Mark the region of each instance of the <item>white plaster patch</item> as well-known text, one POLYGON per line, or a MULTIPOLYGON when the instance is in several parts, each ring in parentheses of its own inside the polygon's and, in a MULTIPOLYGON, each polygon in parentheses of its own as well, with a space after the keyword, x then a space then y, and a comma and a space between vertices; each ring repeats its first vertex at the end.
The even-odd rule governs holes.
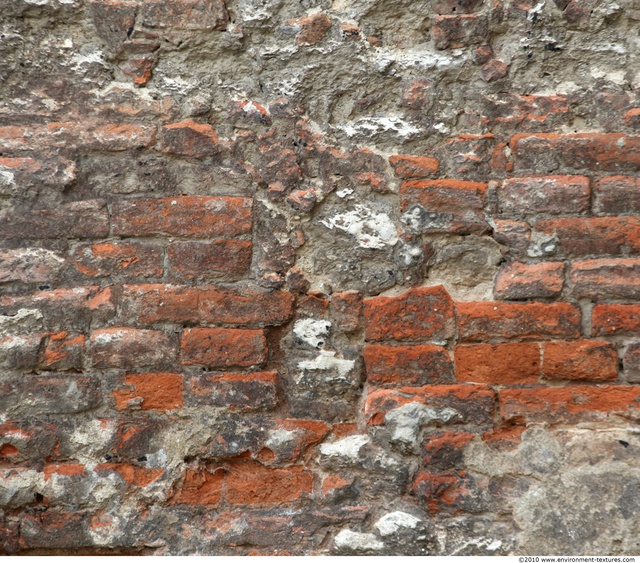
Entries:
POLYGON ((331 229, 337 228, 350 234, 355 237, 360 247, 364 248, 381 249, 387 246, 393 246, 398 242, 397 229, 387 214, 383 213, 376 213, 362 205, 356 205, 355 209, 341 214, 338 214, 326 221, 322 221, 322 224, 331 229))
POLYGON ((292 443, 296 440, 299 433, 296 431, 289 431, 285 429, 280 428, 270 431, 269 436, 265 444, 266 447, 272 450, 276 450, 282 447, 292 443))
POLYGON ((294 334, 304 342, 315 348, 318 348, 324 345, 326 335, 328 335, 331 325, 331 321, 308 318, 306 319, 301 319, 295 322, 293 330, 294 334))
POLYGON ((336 370, 340 376, 345 377, 353 368, 355 364, 355 360, 348 360, 335 357, 336 351, 321 350, 319 355, 312 360, 307 360, 299 362, 297 366, 301 369, 310 370, 321 370, 323 371, 336 370))
POLYGON ((361 533, 348 530, 342 530, 335 538, 335 546, 339 549, 344 549, 352 551, 378 551, 384 549, 384 543, 379 540, 373 533, 361 533))
POLYGON ((395 534, 403 528, 415 529, 421 521, 420 519, 408 513, 400 511, 394 511, 396 512, 389 513, 380 518, 374 525, 374 526, 383 537, 389 536, 395 534))
POLYGON ((398 117, 364 117, 354 121, 341 125, 335 127, 341 130, 349 137, 360 136, 365 136, 369 137, 386 132, 390 132, 400 137, 412 137, 422 131, 408 122, 398 117))
POLYGON ((90 420, 85 422, 75 430, 71 437, 70 441, 74 446, 73 450, 80 463, 84 463, 87 467, 91 468, 95 466, 95 457, 94 452, 99 451, 106 447, 109 443, 116 431, 116 423, 112 420, 90 420))
POLYGON ((353 461, 357 460, 360 452, 361 448, 370 442, 370 438, 365 435, 355 435, 353 436, 349 436, 332 443, 325 443, 320 445, 320 450, 321 454, 330 457, 337 457, 346 458, 353 461))

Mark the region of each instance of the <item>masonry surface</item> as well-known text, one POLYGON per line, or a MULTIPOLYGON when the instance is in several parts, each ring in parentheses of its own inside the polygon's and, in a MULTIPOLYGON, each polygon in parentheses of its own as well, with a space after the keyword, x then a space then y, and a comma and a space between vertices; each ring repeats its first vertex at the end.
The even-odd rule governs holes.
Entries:
POLYGON ((31 554, 497 554, 639 554, 640 543, 640 3, 626 0, 0 0, 0 552, 31 554))

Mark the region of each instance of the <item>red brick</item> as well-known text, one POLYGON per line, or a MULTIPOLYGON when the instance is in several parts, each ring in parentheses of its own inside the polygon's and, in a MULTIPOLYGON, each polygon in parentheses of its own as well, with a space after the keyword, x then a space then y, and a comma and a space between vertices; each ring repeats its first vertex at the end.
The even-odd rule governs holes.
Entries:
POLYGON ((504 265, 500 270, 495 281, 494 298, 504 300, 516 300, 557 297, 561 292, 564 284, 564 262, 548 262, 536 264, 528 264, 516 262, 512 262, 504 265))
POLYGON ((369 392, 364 404, 364 410, 369 424, 379 425, 384 423, 385 416, 389 411, 410 403, 419 403, 434 408, 450 408, 456 410, 459 414, 457 422, 481 424, 487 424, 492 421, 494 406, 494 392, 484 385, 433 385, 421 387, 404 387, 397 389, 380 389, 369 392))
POLYGON ((195 237, 231 237, 250 233, 252 226, 252 199, 240 197, 179 196, 174 198, 157 198, 151 199, 141 198, 115 201, 112 207, 113 234, 119 236, 134 236, 167 235, 195 237))
POLYGON ((0 460, 3 464, 7 462, 14 464, 30 464, 53 456, 60 437, 57 425, 48 420, 24 419, 26 420, 11 420, 0 425, 0 460))
POLYGON ((346 480, 338 475, 327 475, 322 482, 322 494, 327 497, 332 497, 342 492, 346 492, 353 484, 354 479, 346 480))
POLYGON ((112 393, 118 410, 123 410, 133 405, 142 410, 169 410, 179 408, 183 405, 183 379, 182 375, 171 373, 146 373, 142 374, 126 374, 124 380, 124 387, 117 389, 112 393))
POLYGON ((192 120, 185 121, 164 126, 161 130, 160 135, 160 150, 165 153, 198 158, 216 155, 219 151, 218 138, 212 126, 208 124, 197 123, 192 120))
POLYGON ((0 170, 10 173, 9 185, 3 185, 2 190, 3 195, 10 195, 15 196, 26 192, 29 188, 41 185, 53 186, 59 188, 69 185, 76 177, 76 166, 74 162, 56 155, 47 154, 45 159, 0 157, 0 170))
POLYGON ((38 363, 42 369, 59 370, 70 370, 72 369, 81 370, 86 338, 83 334, 62 331, 49 334, 44 347, 40 355, 38 363))
POLYGON ((544 177, 511 178, 504 181, 498 191, 499 204, 501 213, 518 214, 536 214, 541 213, 560 214, 583 213, 588 212, 590 205, 590 187, 589 178, 582 176, 548 176, 544 177))
POLYGON ((526 128, 543 126, 551 126, 554 122, 559 124, 566 116, 569 110, 566 96, 550 96, 506 94, 501 94, 496 97, 496 101, 486 100, 486 114, 482 117, 482 122, 493 127, 503 125, 507 131, 513 131, 514 127, 519 125, 526 128))
POLYGON ((516 169, 531 169, 541 173, 554 171, 558 166, 563 169, 586 170, 614 172, 628 172, 640 170, 640 138, 619 133, 579 133, 562 135, 550 134, 517 134, 512 137, 510 145, 515 158, 516 169))
POLYGON ((510 339, 514 338, 529 339, 574 338, 580 336, 581 324, 581 313, 579 307, 566 303, 526 303, 480 302, 456 303, 459 326, 459 333, 462 341, 483 341, 495 339, 510 339))
MULTIPOLYGON (((280 419, 275 421, 276 425, 275 427, 276 431, 281 430, 287 431, 292 438, 285 443, 271 443, 270 446, 275 450, 273 451, 266 447, 259 453, 274 456, 272 462, 279 463, 291 463, 297 460, 307 452, 310 447, 322 441, 329 433, 330 429, 328 425, 320 421, 315 420, 295 419, 280 419)), ((263 460, 263 455, 260 455, 260 459, 263 460)))
POLYGON ((538 343, 504 343, 495 345, 487 344, 458 345, 455 350, 456 379, 461 382, 470 382, 507 385, 536 382, 540 375, 540 351, 538 343))
POLYGON ((634 342, 629 345, 624 352, 623 361, 623 371, 625 380, 629 383, 640 383, 640 343, 634 342))
POLYGON ((512 451, 518 447, 522 442, 522 435, 527 428, 524 426, 500 425, 502 426, 497 426, 482 434, 482 441, 490 447, 499 451, 512 451))
POLYGON ((228 20, 227 12, 223 0, 172 0, 168 2, 164 0, 145 0, 140 6, 138 20, 146 26, 179 30, 225 30, 228 20))
POLYGON ((251 264, 252 250, 252 245, 251 241, 227 240, 219 240, 212 242, 176 242, 168 245, 168 255, 170 263, 169 270, 170 279, 182 280, 199 279, 211 279, 223 277, 237 277, 248 272, 251 264))
POLYGON ((95 151, 121 151, 148 147, 155 142, 156 134, 156 126, 152 124, 105 123, 52 122, 45 126, 23 127, 0 127, 0 150, 37 150, 55 148, 90 150, 95 151))
POLYGON ((394 170, 395 176, 404 179, 429 177, 438 172, 439 166, 439 160, 436 158, 424 156, 394 155, 389 158, 389 161, 394 170))
POLYGON ((223 485, 225 475, 223 469, 213 468, 210 470, 206 468, 186 469, 183 482, 181 488, 171 499, 171 504, 212 505, 218 505, 222 499, 223 485))
POLYGON ((71 258, 79 271, 88 276, 95 277, 116 276, 120 275, 128 277, 148 277, 157 278, 163 276, 163 258, 161 250, 157 245, 125 242, 103 242, 90 245, 78 245, 71 254, 71 258))
POLYGON ((542 344, 543 357, 542 372, 543 377, 549 379, 589 380, 600 381, 618 379, 618 357, 615 345, 609 342, 600 340, 582 340, 571 342, 548 342, 542 344))
POLYGON ((595 336, 609 336, 628 333, 640 333, 640 304, 598 304, 593 308, 591 317, 592 325, 592 334, 595 336))
POLYGON ((519 221, 503 220, 495 219, 494 238, 497 242, 508 247, 509 251, 513 251, 517 254, 525 254, 531 241, 531 230, 528 223, 519 221))
POLYGON ((535 225, 535 230, 557 239, 555 255, 568 258, 578 258, 593 255, 611 255, 616 256, 640 253, 640 219, 631 217, 582 217, 580 218, 564 218, 538 221, 535 225))
POLYGON ((266 339, 262 330, 198 328, 184 330, 181 346, 183 363, 189 365, 202 365, 212 367, 227 367, 234 366, 247 367, 261 364, 265 362, 267 357, 266 339))
POLYGON ((616 215, 635 214, 640 213, 640 178, 625 176, 609 176, 596 181, 594 189, 594 198, 593 209, 595 214, 612 215, 616 215))
POLYGON ((403 212, 408 213, 408 218, 404 220, 415 230, 422 232, 447 232, 461 234, 481 234, 489 229, 484 217, 484 208, 487 189, 487 184, 474 182, 451 180, 413 180, 403 182, 400 189, 401 193, 401 208, 403 212))
POLYGON ((90 512, 79 510, 51 509, 34 513, 24 513, 21 520, 20 533, 20 548, 25 549, 69 549, 89 547, 95 543, 89 532, 90 512))
POLYGON ((19 281, 26 283, 40 283, 45 282, 54 283, 58 280, 65 265, 64 259, 57 253, 45 249, 35 248, 19 248, 13 249, 0 250, 0 283, 19 281))
POLYGON ((96 330, 91 333, 89 345, 89 355, 94 367, 122 368, 127 369, 142 367, 161 366, 173 363, 175 356, 175 348, 168 336, 162 332, 153 330, 146 330, 121 327, 96 330))
POLYGON ((223 407, 237 411, 248 411, 272 409, 277 405, 277 374, 273 372, 258 372, 246 374, 204 374, 191 378, 187 383, 186 402, 187 406, 204 406, 223 407))
POLYGON ((480 43, 486 42, 488 35, 488 22, 485 14, 467 14, 463 15, 439 15, 435 17, 433 30, 434 42, 437 49, 458 48, 480 43))
POLYGON ((42 313, 43 319, 36 325, 39 329, 41 322, 48 330, 60 330, 87 329, 92 320, 102 322, 111 318, 115 312, 110 288, 101 289, 95 286, 86 286, 69 289, 60 289, 49 291, 41 291, 31 294, 16 296, 8 295, 0 296, 0 311, 4 314, 11 315, 15 314, 21 309, 36 309, 42 313))
POLYGON ((325 36, 332 26, 330 19, 323 13, 317 13, 310 16, 297 19, 288 24, 300 29, 296 36, 297 43, 304 45, 312 45, 318 43, 325 36))
POLYGON ((332 315, 336 325, 339 329, 349 333, 357 330, 362 326, 363 300, 363 296, 361 292, 355 291, 347 291, 339 293, 333 293, 331 297, 331 303, 332 315))
POLYGON ((364 358, 367 375, 367 380, 371 385, 396 387, 401 386, 420 386, 430 384, 452 383, 454 379, 452 362, 446 349, 436 345, 397 346, 375 345, 367 345, 364 349, 364 358))
POLYGON ((366 340, 371 341, 397 340, 402 341, 441 340, 453 337, 455 330, 455 314, 452 300, 443 286, 413 288, 399 297, 376 297, 364 301, 364 310, 366 330, 366 340))
POLYGON ((445 470, 454 469, 464 464, 464 447, 474 439, 477 435, 467 432, 462 432, 446 431, 427 437, 425 440, 422 458, 423 465, 430 470, 445 470))
POLYGON ((43 334, 26 334, 22 335, 14 335, 0 336, 0 368, 9 370, 16 369, 22 369, 31 370, 35 368, 38 360, 38 355, 42 345, 43 339, 43 334))
POLYGON ((227 501, 233 505, 285 504, 311 495, 313 481, 312 474, 303 467, 295 466, 281 469, 267 468, 258 463, 247 461, 245 462, 238 462, 229 466, 229 472, 227 478, 227 501))
POLYGON ((13 416, 16 412, 27 416, 81 413, 95 408, 100 404, 102 399, 99 381, 90 376, 62 375, 28 375, 15 379, 4 380, 0 385, 0 411, 7 416, 13 416))
POLYGON ((571 267, 569 277, 571 284, 570 288, 573 296, 577 297, 627 299, 635 299, 640 297, 640 259, 596 259, 574 262, 571 267))
POLYGON ((523 420, 534 422, 554 423, 558 421, 588 418, 595 413, 628 413, 631 409, 635 410, 640 409, 640 387, 628 386, 573 386, 561 388, 505 389, 499 392, 500 412, 503 420, 523 420))
POLYGON ((13 208, 8 208, 0 211, 0 231, 3 237, 9 239, 53 239, 76 238, 102 238, 109 234, 108 214, 105 200, 87 200, 62 205, 55 209, 36 209, 26 213, 17 211, 13 208))
POLYGON ((254 286, 236 287, 200 286, 196 288, 158 284, 124 285, 120 303, 123 316, 130 322, 150 323, 164 321, 175 322, 223 323, 250 326, 279 325, 289 320, 293 314, 293 295, 284 291, 273 291, 254 286))

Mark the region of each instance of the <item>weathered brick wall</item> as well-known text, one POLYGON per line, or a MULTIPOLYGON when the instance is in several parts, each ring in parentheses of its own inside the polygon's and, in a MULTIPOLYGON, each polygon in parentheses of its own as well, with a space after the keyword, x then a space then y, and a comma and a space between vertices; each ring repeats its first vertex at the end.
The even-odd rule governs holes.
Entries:
POLYGON ((16 553, 273 554, 627 554, 640 552, 640 145, 639 4, 634 0, 397 0, 0 0, 0 551, 16 553))

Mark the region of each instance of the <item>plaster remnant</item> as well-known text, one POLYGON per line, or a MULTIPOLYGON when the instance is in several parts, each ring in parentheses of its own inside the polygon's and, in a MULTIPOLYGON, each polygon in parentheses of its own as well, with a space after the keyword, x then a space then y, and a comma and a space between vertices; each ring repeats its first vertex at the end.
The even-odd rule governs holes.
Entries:
POLYGON ((398 241, 397 228, 386 213, 377 213, 362 205, 358 204, 354 210, 336 215, 321 223, 330 229, 336 228, 346 232, 355 237, 360 247, 365 248, 378 249, 382 249, 388 246, 394 246, 398 241))

